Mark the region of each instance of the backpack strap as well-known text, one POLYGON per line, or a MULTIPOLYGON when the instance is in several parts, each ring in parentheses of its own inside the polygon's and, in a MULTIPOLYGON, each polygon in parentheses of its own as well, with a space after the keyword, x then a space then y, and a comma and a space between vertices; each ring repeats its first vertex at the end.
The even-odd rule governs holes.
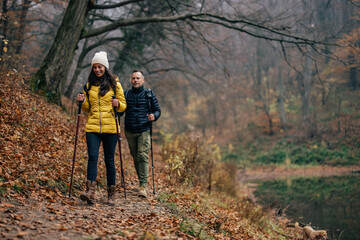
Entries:
POLYGON ((124 95, 126 101, 127 97, 129 90, 128 89, 124 91, 124 95))
POLYGON ((116 85, 115 87, 113 86, 112 85, 113 92, 114 90, 114 94, 116 97, 116 85))
POLYGON ((118 81, 120 84, 120 81, 118 77, 118 75, 117 77, 114 73, 113 75, 115 79, 115 86, 112 86, 113 92, 114 90, 114 94, 116 97, 116 91, 118 81))
POLYGON ((87 97, 89 97, 88 88, 87 90, 87 85, 86 83, 83 87, 83 89, 85 92, 87 97))
MULTIPOLYGON (((120 117, 124 114, 119 112, 114 112, 115 116, 117 116, 119 120, 118 124, 119 124, 120 127, 120 117)), ((114 94, 116 97, 116 90, 117 86, 112 86, 113 92, 114 90, 114 94)), ((117 83, 119 81, 116 81, 116 85, 117 83)), ((119 101, 119 105, 120 107, 120 103, 119 101)), ((118 79, 117 76, 116 78, 118 79)))
POLYGON ((84 91, 88 100, 89 106, 91 110, 91 106, 89 98, 89 92, 87 88, 87 84, 85 84, 83 88, 84 91))

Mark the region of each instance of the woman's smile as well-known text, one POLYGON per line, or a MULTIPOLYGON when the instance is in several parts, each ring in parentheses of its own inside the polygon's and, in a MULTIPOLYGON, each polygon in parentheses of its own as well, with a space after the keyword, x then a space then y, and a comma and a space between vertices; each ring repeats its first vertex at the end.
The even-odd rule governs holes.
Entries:
POLYGON ((94 74, 98 77, 102 77, 100 76, 104 75, 105 71, 105 66, 104 66, 101 64, 94 64, 93 67, 94 74))

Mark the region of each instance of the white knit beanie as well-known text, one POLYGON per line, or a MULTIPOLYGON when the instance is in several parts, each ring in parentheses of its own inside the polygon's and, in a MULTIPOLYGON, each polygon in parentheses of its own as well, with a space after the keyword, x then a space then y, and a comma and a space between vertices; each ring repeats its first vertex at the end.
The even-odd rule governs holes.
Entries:
POLYGON ((100 64, 104 65, 108 70, 109 68, 109 63, 107 57, 107 53, 105 51, 102 51, 95 53, 95 55, 92 60, 91 62, 91 66, 93 66, 95 64, 100 64))

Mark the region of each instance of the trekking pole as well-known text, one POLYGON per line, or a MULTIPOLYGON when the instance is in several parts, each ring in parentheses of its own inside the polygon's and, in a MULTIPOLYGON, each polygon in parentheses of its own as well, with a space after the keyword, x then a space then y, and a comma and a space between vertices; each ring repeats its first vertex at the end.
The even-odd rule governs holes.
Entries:
MULTIPOLYGON (((122 158, 121 145, 121 136, 119 132, 119 127, 118 123, 120 123, 120 121, 117 114, 116 107, 114 107, 115 120, 116 126, 117 134, 119 149, 120 160, 121 172, 121 182, 123 186, 125 199, 126 199, 126 190, 124 174, 122 158)), ((117 97, 113 96, 112 98, 114 99, 117 97)))
MULTIPOLYGON (((153 193, 155 196, 155 189, 154 172, 154 168, 155 170, 153 159, 153 152, 152 135, 152 121, 150 121, 150 143, 151 156, 152 168, 152 172, 153 188, 153 193)), ((151 102, 150 100, 152 96, 151 91, 152 90, 148 91, 147 90, 146 96, 148 100, 148 106, 149 114, 153 113, 152 112, 151 102)))
POLYGON ((151 148, 151 154, 152 168, 152 172, 153 188, 153 193, 155 196, 155 188, 154 173, 154 168, 155 170, 153 159, 153 151, 152 136, 152 122, 150 122, 150 141, 151 145, 149 146, 151 146, 150 150, 151 148))
POLYGON ((73 176, 75 164, 76 151, 77 147, 77 143, 78 133, 80 117, 81 112, 81 108, 83 101, 79 101, 78 115, 77 122, 76 130, 75 143, 74 151, 73 156, 72 167, 71 178, 69 192, 69 199, 71 196, 72 184, 73 180, 73 176))

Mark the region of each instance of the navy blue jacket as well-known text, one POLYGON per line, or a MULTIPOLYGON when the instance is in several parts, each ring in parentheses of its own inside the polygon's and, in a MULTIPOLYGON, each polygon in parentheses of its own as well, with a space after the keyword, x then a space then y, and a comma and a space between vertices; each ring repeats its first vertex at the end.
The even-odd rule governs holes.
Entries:
POLYGON ((150 129, 150 120, 149 122, 146 114, 153 113, 155 117, 155 122, 159 118, 161 114, 161 110, 157 99, 155 95, 151 89, 145 89, 143 85, 142 87, 138 88, 134 88, 126 90, 124 94, 127 102, 127 107, 125 113, 125 129, 130 132, 137 133, 146 131, 150 129), (150 111, 149 101, 151 104, 151 109, 150 111), (150 92, 152 96, 148 96, 151 95, 146 93, 150 92))

